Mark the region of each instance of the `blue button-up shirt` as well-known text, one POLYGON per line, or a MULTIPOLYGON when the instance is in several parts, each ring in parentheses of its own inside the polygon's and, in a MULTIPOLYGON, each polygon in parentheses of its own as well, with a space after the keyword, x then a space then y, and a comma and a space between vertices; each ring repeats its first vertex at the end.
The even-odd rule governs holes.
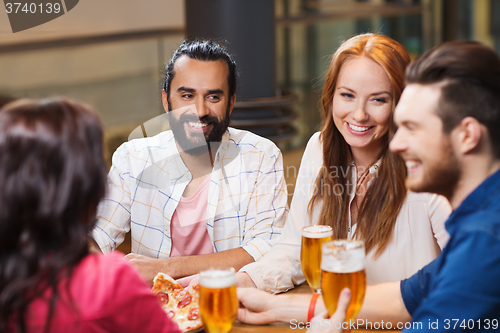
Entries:
POLYGON ((440 256, 413 276, 401 282, 401 293, 407 309, 413 318, 415 331, 450 332, 465 330, 478 331, 495 331, 500 329, 500 171, 497 171, 472 192, 450 216, 446 224, 446 228, 450 235, 449 241, 440 256))

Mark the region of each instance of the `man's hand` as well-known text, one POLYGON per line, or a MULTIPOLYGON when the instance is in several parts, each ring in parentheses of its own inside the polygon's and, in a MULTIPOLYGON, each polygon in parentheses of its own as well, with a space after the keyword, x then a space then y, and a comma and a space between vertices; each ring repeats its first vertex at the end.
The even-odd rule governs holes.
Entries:
POLYGON ((253 258, 242 248, 236 248, 215 253, 199 255, 170 257, 160 259, 147 257, 147 256, 131 253, 125 256, 135 267, 144 278, 151 284, 155 276, 160 272, 164 273, 175 279, 177 279, 196 274, 211 267, 226 268, 232 267, 237 271, 246 264, 253 262, 253 258))
POLYGON ((240 308, 238 311, 238 320, 245 323, 259 325, 272 323, 278 321, 275 311, 280 307, 279 300, 281 297, 269 294, 263 291, 252 288, 237 288, 237 294, 240 304, 240 308))
POLYGON ((344 323, 346 316, 346 312, 351 298, 351 294, 350 289, 344 288, 341 293, 338 302, 337 308, 335 312, 332 317, 328 320, 329 315, 327 311, 324 312, 312 318, 311 323, 311 327, 306 333, 343 333, 342 324, 344 323))
POLYGON ((389 282, 375 285, 367 286, 363 304, 359 313, 356 319, 361 319, 367 322, 380 322, 383 320, 385 323, 390 322, 395 326, 400 322, 406 322, 411 321, 411 317, 407 310, 402 297, 400 289, 400 282, 389 282))
POLYGON ((160 259, 152 258, 145 256, 133 253, 128 253, 125 257, 138 271, 145 280, 152 285, 153 280, 156 275, 160 272, 168 274, 170 272, 166 272, 162 269, 166 263, 165 262, 166 259, 160 259))
POLYGON ((95 240, 92 237, 88 236, 87 239, 89 249, 89 253, 94 254, 102 254, 102 252, 99 246, 95 240))
POLYGON ((185 288, 188 287, 190 287, 198 283, 199 281, 199 274, 195 274, 193 275, 187 276, 176 280, 179 284, 185 288))
MULTIPOLYGON (((294 294, 272 295, 255 288, 237 288, 237 293, 240 304, 240 308, 238 311, 238 318, 241 322, 258 325, 267 324, 275 322, 289 323, 293 320, 304 323, 307 319, 307 312, 311 298, 311 294, 294 294)), ((322 300, 318 300, 316 308, 319 312, 324 311, 324 306, 322 300)))

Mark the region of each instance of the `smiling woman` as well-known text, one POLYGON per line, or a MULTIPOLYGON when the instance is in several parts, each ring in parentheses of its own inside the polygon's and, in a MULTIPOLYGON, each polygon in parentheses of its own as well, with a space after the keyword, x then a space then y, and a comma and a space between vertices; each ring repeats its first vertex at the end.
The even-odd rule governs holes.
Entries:
POLYGON ((333 118, 336 127, 340 132, 351 150, 358 167, 373 163, 386 145, 384 138, 389 130, 389 120, 393 107, 392 89, 390 79, 381 66, 374 61, 367 57, 351 58, 345 62, 340 71, 337 87, 334 94, 332 110, 333 118))
POLYGON ((393 123, 394 110, 403 89, 405 69, 410 60, 408 54, 401 44, 386 36, 374 34, 364 34, 353 37, 342 44, 333 56, 327 73, 322 96, 322 130, 310 139, 303 156, 287 221, 281 240, 264 258, 243 268, 247 275, 238 276, 241 285, 250 285, 249 277, 258 288, 274 292, 286 290, 304 281, 300 260, 301 228, 307 225, 328 225, 332 227, 334 239, 357 239, 364 241, 367 254, 366 266, 367 284, 401 280, 410 276, 438 256, 448 237, 443 225, 450 212, 450 207, 445 198, 434 195, 409 192, 405 185, 406 171, 403 159, 388 149, 389 143, 396 129, 393 123))
POLYGON ((404 71, 410 59, 403 46, 390 38, 380 35, 367 34, 353 37, 340 46, 333 56, 327 75, 322 97, 323 113, 323 126, 320 137, 323 145, 323 167, 316 180, 316 191, 309 203, 310 214, 320 199, 324 201, 317 224, 333 224, 334 238, 356 237, 364 241, 367 253, 374 248, 376 256, 380 255, 391 239, 399 212, 406 198, 405 178, 406 174, 403 159, 388 150, 389 141, 395 131, 392 118, 395 106, 398 101, 404 86, 404 71), (327 173, 333 165, 346 171, 339 177, 332 177, 327 173), (357 184, 351 189, 350 183, 357 184))

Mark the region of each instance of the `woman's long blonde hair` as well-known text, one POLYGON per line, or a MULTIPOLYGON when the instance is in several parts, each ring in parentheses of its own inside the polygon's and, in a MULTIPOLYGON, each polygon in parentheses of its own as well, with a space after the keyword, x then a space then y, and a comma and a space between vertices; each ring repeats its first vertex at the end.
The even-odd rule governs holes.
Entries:
POLYGON ((367 252, 376 248, 375 256, 380 254, 384 250, 391 238, 398 214, 403 203, 407 192, 405 185, 406 169, 402 158, 388 150, 389 142, 395 132, 393 121, 394 108, 398 101, 404 87, 404 79, 405 69, 410 61, 408 54, 403 46, 391 38, 382 35, 369 33, 355 36, 344 42, 333 55, 326 77, 321 100, 322 106, 322 126, 320 138, 323 144, 323 165, 315 183, 315 192, 309 203, 309 213, 311 217, 314 205, 320 202, 324 203, 319 216, 318 224, 328 225, 332 226, 334 238, 347 238, 348 232, 349 204, 348 181, 350 182, 352 174, 351 164, 353 160, 350 147, 334 124, 332 113, 332 103, 335 89, 341 67, 348 59, 359 57, 366 57, 374 61, 384 69, 390 80, 392 88, 393 104, 393 110, 388 121, 389 127, 388 133, 383 137, 384 147, 380 154, 381 161, 376 178, 373 179, 359 208, 355 237, 364 241, 367 252), (330 172, 332 167, 345 172, 330 172))

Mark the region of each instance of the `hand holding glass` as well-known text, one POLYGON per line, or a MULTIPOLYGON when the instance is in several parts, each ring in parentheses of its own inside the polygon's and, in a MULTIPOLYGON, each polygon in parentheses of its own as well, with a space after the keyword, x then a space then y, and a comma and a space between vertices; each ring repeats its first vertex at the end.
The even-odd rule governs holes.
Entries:
POLYGON ((351 240, 335 240, 324 244, 323 243, 321 267, 322 272, 321 283, 322 293, 324 302, 330 316, 334 314, 337 307, 337 303, 341 292, 344 288, 349 288, 351 292, 351 299, 347 310, 345 322, 355 319, 362 305, 365 293, 366 286, 365 261, 365 251, 363 242, 351 240))

